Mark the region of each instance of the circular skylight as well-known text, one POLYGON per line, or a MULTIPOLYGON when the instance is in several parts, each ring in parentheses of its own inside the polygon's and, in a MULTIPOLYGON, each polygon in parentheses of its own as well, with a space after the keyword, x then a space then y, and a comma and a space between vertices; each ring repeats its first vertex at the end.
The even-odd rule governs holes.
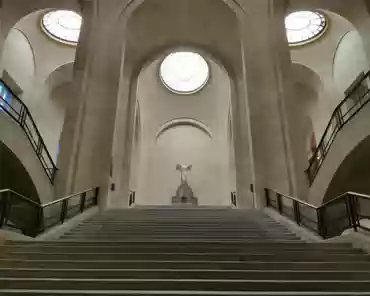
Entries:
POLYGON ((47 34, 53 38, 61 42, 74 45, 78 42, 82 21, 82 17, 74 11, 62 10, 58 10, 54 11, 51 11, 45 14, 42 19, 42 27, 47 34))
POLYGON ((307 43, 321 36, 325 31, 327 27, 327 23, 326 19, 324 15, 316 11, 299 11, 291 13, 287 16, 285 20, 285 24, 287 32, 288 41, 290 45, 298 45, 307 43))
POLYGON ((176 53, 169 54, 163 61, 160 68, 160 76, 163 83, 168 89, 176 93, 183 94, 189 94, 194 93, 202 89, 206 84, 209 78, 209 66, 202 56, 193 52, 174 52, 176 53))

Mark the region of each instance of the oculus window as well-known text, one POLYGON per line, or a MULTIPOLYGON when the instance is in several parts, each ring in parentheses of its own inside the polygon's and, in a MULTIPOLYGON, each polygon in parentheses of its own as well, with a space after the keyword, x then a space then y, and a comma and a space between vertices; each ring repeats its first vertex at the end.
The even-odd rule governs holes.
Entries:
POLYGON ((72 45, 76 45, 78 41, 81 27, 82 23, 82 17, 74 11, 62 10, 58 10, 54 11, 51 11, 45 14, 42 18, 41 22, 41 26, 44 32, 50 37, 58 41, 63 43, 72 45))
POLYGON ((160 67, 160 78, 164 85, 171 91, 178 94, 192 94, 199 91, 207 84, 210 73, 209 65, 203 57, 197 53, 191 52, 176 52, 168 55, 163 61, 160 67))
POLYGON ((291 46, 302 45, 313 41, 322 36, 322 34, 326 31, 328 23, 326 17, 322 13, 315 11, 297 11, 288 15, 285 20, 285 26, 286 28, 288 41, 291 46))

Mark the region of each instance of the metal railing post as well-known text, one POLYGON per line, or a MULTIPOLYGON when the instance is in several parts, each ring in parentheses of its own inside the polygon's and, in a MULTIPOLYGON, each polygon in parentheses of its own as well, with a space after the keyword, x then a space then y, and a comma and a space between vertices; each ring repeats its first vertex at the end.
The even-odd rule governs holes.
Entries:
POLYGON ((51 183, 54 184, 56 172, 57 172, 57 168, 53 166, 51 174, 51 183))
POLYGON ((336 118, 338 125, 339 129, 341 129, 342 128, 344 124, 342 112, 341 108, 339 107, 336 112, 336 118))
POLYGON ((266 187, 265 190, 265 196, 266 206, 269 207, 271 206, 270 201, 270 193, 268 189, 266 187))
POLYGON ((276 194, 277 198, 277 205, 279 213, 282 214, 283 212, 283 208, 281 194, 276 193, 278 194, 276 194))
POLYGON ((19 121, 19 123, 22 128, 24 128, 24 127, 26 120, 26 109, 23 105, 20 112, 19 121))
POLYGON ((358 221, 357 210, 355 207, 354 200, 354 196, 350 195, 352 194, 347 194, 346 198, 345 198, 347 206, 347 215, 349 216, 348 218, 350 222, 351 226, 356 233, 358 231, 358 227, 357 222, 358 221))
POLYGON ((319 233, 322 238, 326 239, 327 233, 327 228, 326 228, 324 216, 325 208, 320 208, 318 209, 317 210, 318 228, 319 233))
POLYGON ((2 228, 4 226, 5 222, 7 219, 7 214, 8 204, 11 197, 11 192, 9 191, 1 197, 1 211, 0 224, 0 228, 2 228))
POLYGON ((96 187, 98 188, 95 188, 94 199, 95 206, 96 205, 99 203, 99 199, 100 187, 96 187))
POLYGON ((41 139, 39 136, 37 147, 37 154, 39 157, 42 153, 43 146, 42 143, 41 139))
POLYGON ((297 224, 300 225, 300 214, 299 205, 297 201, 293 201, 293 207, 294 217, 297 224))
POLYGON ((68 200, 64 200, 62 203, 62 206, 60 220, 61 224, 63 224, 65 220, 67 212, 68 206, 68 200))
POLYGON ((86 197, 86 192, 82 193, 82 194, 80 198, 80 212, 83 213, 85 209, 86 197))
POLYGON ((42 232, 43 220, 43 208, 40 206, 41 207, 37 208, 37 216, 36 220, 37 222, 37 226, 36 226, 39 234, 40 233, 42 232))

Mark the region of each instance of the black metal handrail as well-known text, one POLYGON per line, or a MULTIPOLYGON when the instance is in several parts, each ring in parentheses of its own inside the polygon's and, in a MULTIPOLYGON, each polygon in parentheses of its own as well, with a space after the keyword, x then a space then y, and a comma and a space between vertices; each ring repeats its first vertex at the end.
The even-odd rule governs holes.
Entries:
POLYGON ((348 192, 329 201, 318 207, 298 199, 270 189, 265 189, 266 205, 276 210, 282 215, 294 220, 297 224, 307 228, 325 238, 335 237, 341 235, 345 230, 352 229, 357 232, 359 228, 370 231, 365 221, 370 218, 370 196, 352 192, 348 192))
POLYGON ((0 94, 0 110, 4 111, 8 115, 22 128, 31 144, 45 172, 51 183, 55 182, 54 181, 57 168, 48 150, 36 124, 27 106, 23 102, 6 84, 1 78, 0 80, 0 85, 5 88, 0 94), (5 97, 5 94, 9 94, 12 96, 9 98, 5 97))
POLYGON ((309 163, 309 167, 306 171, 310 185, 312 185, 336 137, 345 124, 349 122, 370 100, 370 70, 364 76, 358 83, 354 85, 351 91, 339 105, 335 109, 333 113, 322 137, 309 163))
POLYGON ((43 205, 36 202, 12 190, 8 189, 0 190, 0 229, 5 227, 14 229, 28 236, 34 237, 47 230, 59 224, 63 224, 66 220, 73 217, 89 208, 98 204, 99 192, 99 188, 95 188, 74 194, 68 196, 43 205))

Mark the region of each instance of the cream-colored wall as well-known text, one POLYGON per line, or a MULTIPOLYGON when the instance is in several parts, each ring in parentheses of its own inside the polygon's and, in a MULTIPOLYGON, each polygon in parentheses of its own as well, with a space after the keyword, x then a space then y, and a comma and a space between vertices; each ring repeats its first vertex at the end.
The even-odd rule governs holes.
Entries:
MULTIPOLYGON (((133 1, 114 0, 108 1, 97 0, 79 2, 83 8, 85 27, 79 53, 73 92, 75 96, 68 126, 69 137, 65 144, 68 149, 66 153, 65 179, 69 179, 66 191, 99 185, 108 188, 109 163, 112 156, 117 169, 114 180, 120 189, 115 193, 124 203, 128 177, 130 137, 134 105, 131 101, 131 88, 137 76, 137 71, 147 60, 175 45, 197 46, 223 63, 232 78, 232 108, 237 170, 238 190, 246 206, 252 206, 252 196, 249 191, 250 184, 254 182, 258 197, 262 200, 264 187, 269 187, 293 194, 292 179, 302 178, 303 157, 306 153, 306 139, 300 135, 305 133, 306 125, 303 121, 297 124, 298 118, 293 118, 287 123, 287 110, 293 114, 298 114, 306 97, 316 97, 308 103, 317 138, 321 135, 334 108, 344 95, 333 79, 333 60, 339 41, 347 32, 357 28, 365 41, 365 52, 369 56, 368 12, 362 0, 349 2, 338 0, 290 0, 292 8, 324 8, 330 19, 330 30, 317 42, 291 50, 293 62, 307 66, 319 77, 320 84, 307 83, 305 79, 296 82, 295 96, 291 94, 292 79, 287 45, 284 39, 284 27, 285 1, 275 0, 239 0, 233 1, 199 0, 196 5, 188 5, 189 1, 133 1), (329 11, 338 11, 352 21, 353 25, 338 15, 329 11), (291 169, 292 157, 295 163, 294 176, 291 169), (288 132, 291 140, 292 146, 287 139, 288 132), (293 97, 299 95, 296 103, 293 97)), ((34 78, 23 82, 24 96, 51 151, 55 156, 63 114, 59 104, 48 104, 52 90, 44 84, 51 72, 60 66, 74 61, 74 49, 62 46, 48 39, 39 29, 39 19, 36 14, 25 18, 15 26, 26 35, 33 50, 35 62, 34 78)), ((37 1, 3 0, 2 29, 7 28, 11 21, 37 3, 49 3, 53 1, 37 1), (19 12, 13 3, 19 5, 19 12)), ((152 108, 159 117, 165 114, 175 117, 164 118, 152 127, 156 130, 167 121, 181 116, 186 118, 190 113, 184 115, 188 101, 179 108, 164 110, 152 108)), ((206 113, 203 108, 193 106, 195 119, 203 121, 214 131, 218 129, 212 120, 208 121, 202 117, 206 113)), ((228 105, 225 109, 225 131, 227 127, 228 105)), ((75 1, 58 1, 65 3, 75 1)))
POLYGON ((4 47, 3 56, 4 54, 4 68, 12 77, 21 88, 25 87, 34 76, 36 71, 33 49, 27 38, 21 30, 17 29, 12 29, 10 32, 4 47))
MULTIPOLYGON (((345 97, 344 92, 361 71, 368 71, 369 65, 362 40, 354 25, 336 13, 325 10, 322 12, 327 16, 329 24, 327 32, 318 40, 304 46, 291 48, 291 58, 295 65, 293 69, 295 85, 295 99, 290 104, 290 124, 292 128, 292 141, 298 189, 298 195, 302 198, 313 202, 317 200, 317 194, 323 198, 325 192, 319 192, 315 185, 309 189, 307 177, 304 172, 308 167, 310 140, 311 133, 314 132, 318 144, 331 116, 334 109, 345 97)), ((327 181, 321 180, 319 182, 329 182, 331 177, 326 175, 327 181)))
MULTIPOLYGON (((47 147, 55 162, 62 128, 64 120, 64 115, 66 103, 61 90, 54 90, 61 85, 57 82, 53 81, 53 88, 50 88, 50 84, 48 78, 63 65, 68 64, 74 61, 75 48, 58 43, 48 37, 41 31, 40 24, 40 19, 45 11, 40 11, 29 15, 19 21, 16 25, 10 32, 5 42, 3 54, 3 67, 15 81, 23 91, 21 97, 29 109, 41 133, 47 147)), ((64 83, 65 78, 59 77, 60 83, 64 83)))
POLYGON ((139 164, 132 163, 132 166, 139 165, 137 180, 137 188, 130 188, 137 191, 136 203, 145 205, 166 204, 171 204, 171 197, 175 195, 177 187, 180 183, 179 178, 179 173, 175 171, 176 164, 180 163, 193 164, 193 170, 189 177, 189 183, 202 205, 230 205, 230 192, 235 189, 235 180, 231 180, 229 166, 228 118, 230 105, 230 79, 224 70, 214 62, 207 58, 211 73, 210 79, 206 87, 196 94, 188 95, 177 95, 166 89, 160 80, 158 74, 161 59, 157 60, 143 70, 139 77, 137 92, 140 108, 141 130, 141 140, 139 164), (168 122, 177 119, 191 119, 205 124, 211 131, 212 137, 208 136, 205 132, 195 127, 182 125, 173 127, 165 131, 157 138, 157 134, 162 126, 168 122))
MULTIPOLYGON (((342 17, 334 13, 327 11, 323 11, 328 18, 329 23, 329 27, 324 36, 315 42, 304 46, 291 49, 291 57, 293 62, 299 64, 306 66, 317 74, 322 84, 322 88, 318 89, 318 102, 312 107, 310 115, 314 125, 314 130, 318 141, 324 132, 334 108, 344 99, 343 87, 338 88, 333 76, 334 70, 334 61, 338 46, 341 40, 346 33, 355 29, 351 23, 342 17)), ((348 63, 352 63, 353 58, 348 52, 341 55, 342 62, 345 59, 348 63)), ((301 81, 302 84, 307 84, 307 81, 301 81)))
POLYGON ((335 55, 334 59, 333 68, 333 78, 337 88, 343 95, 348 88, 359 75, 362 72, 367 72, 370 70, 368 61, 364 50, 364 46, 360 35, 357 30, 352 30, 345 34, 338 45, 335 55))

